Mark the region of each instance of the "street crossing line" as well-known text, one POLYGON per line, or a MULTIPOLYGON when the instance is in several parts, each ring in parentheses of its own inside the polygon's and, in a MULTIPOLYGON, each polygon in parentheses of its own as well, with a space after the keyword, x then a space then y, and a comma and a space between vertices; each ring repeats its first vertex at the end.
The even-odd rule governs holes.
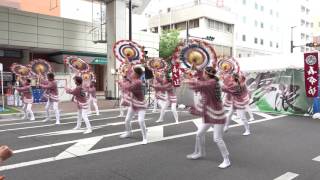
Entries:
POLYGON ((289 172, 286 173, 274 179, 275 180, 291 180, 299 176, 300 175, 295 173, 289 172))
MULTIPOLYGON (((86 129, 81 130, 75 130, 71 129, 69 130, 55 131, 46 133, 32 134, 33 135, 20 136, 17 138, 23 138, 36 137, 53 136, 62 135, 71 134, 82 133, 84 132, 82 131, 86 129)), ((94 130, 99 129, 105 127, 112 126, 123 125, 125 124, 124 120, 123 122, 115 123, 110 123, 103 125, 96 126, 92 126, 93 131, 94 130)), ((151 118, 147 118, 149 119, 145 119, 145 121, 149 121, 153 119, 151 118)), ((133 120, 135 121, 131 121, 131 123, 134 123, 139 121, 137 120, 133 120)))
MULTIPOLYGON (((43 124, 43 120, 37 120, 35 121, 28 121, 15 123, 1 124, 0 123, 0 127, 7 126, 15 125, 28 124, 40 123, 42 122, 43 124)), ((75 119, 78 117, 76 116, 69 116, 71 117, 60 118, 60 122, 62 120, 75 119)), ((156 113, 150 112, 152 113, 146 113, 146 115, 152 114, 156 114, 160 112, 154 112, 156 113)), ((183 113, 187 111, 185 111, 176 111, 179 113, 183 113)), ((96 115, 94 115, 89 115, 89 117, 92 117, 96 115)), ((95 119, 90 119, 92 120, 88 119, 91 121, 97 120, 95 119)), ((109 118, 120 117, 118 116, 113 116, 115 117, 111 117, 109 118)), ((48 122, 53 121, 51 122, 56 122, 53 120, 52 120, 48 121, 48 122)), ((65 123, 61 123, 62 126, 65 123)), ((166 110, 166 112, 169 111, 171 110, 166 110)), ((124 118, 126 117, 121 117, 124 118)), ((101 119, 103 118, 98 118, 101 119)), ((22 121, 24 120, 19 120, 22 121)))
POLYGON ((258 112, 254 112, 254 114, 256 114, 264 118, 270 118, 274 117, 274 116, 264 113, 258 112))
POLYGON ((104 137, 92 137, 94 138, 89 138, 78 141, 77 143, 68 148, 64 151, 55 157, 57 159, 55 160, 64 159, 70 158, 76 156, 80 156, 84 155, 96 144, 104 137))
MULTIPOLYGON (((82 139, 66 141, 64 142, 56 143, 48 145, 39 146, 35 147, 22 149, 18 150, 14 150, 14 154, 25 152, 36 150, 48 148, 56 146, 60 146, 73 143, 77 143, 79 141, 88 138, 82 138, 82 139)), ((97 136, 94 137, 101 137, 105 138, 106 137, 110 137, 120 135, 124 132, 115 132, 117 133, 113 133, 97 136)), ((180 122, 178 124, 188 123, 194 121, 198 121, 202 119, 200 118, 196 118, 198 119, 193 119, 180 122)), ((174 125, 178 125, 175 123, 169 123, 167 124, 159 125, 158 128, 159 126, 164 127, 174 125)), ((134 129, 136 130, 132 130, 132 132, 137 132, 142 130, 139 129, 134 129)), ((147 127, 148 130, 151 127, 147 127)), ((157 126, 152 126, 155 127, 157 126)), ((149 133, 149 130, 148 131, 149 133)))
POLYGON ((311 160, 315 161, 320 162, 320 156, 318 156, 313 159, 311 160))
MULTIPOLYGON (((43 124, 45 125, 31 126, 18 128, 14 128, 8 129, 0 130, 0 133, 3 132, 13 131, 18 130, 31 129, 43 127, 57 126, 59 125, 53 124, 43 124)), ((112 116, 114 117, 101 118, 93 119, 89 119, 90 122, 101 121, 111 119, 115 119, 120 117, 117 116, 112 116)), ((69 124, 76 124, 76 121, 71 122, 62 123, 58 126, 69 124)), ((146 115, 155 114, 153 113, 146 113, 146 115)))
MULTIPOLYGON (((196 134, 196 132, 192 132, 175 135, 161 138, 160 132, 161 128, 159 127, 163 127, 162 128, 166 126, 177 125, 176 123, 171 123, 162 125, 157 126, 160 128, 149 128, 148 133, 155 134, 150 136, 153 137, 149 143, 159 142, 162 141, 184 137, 190 136, 196 134)), ((54 161, 61 160, 61 156, 60 155, 60 159, 56 157, 53 157, 35 160, 3 166, 0 167, 0 171, 19 168, 28 166, 41 164, 54 161)), ((142 142, 133 142, 135 143, 130 143, 126 144, 103 148, 99 149, 91 150, 85 152, 81 150, 81 156, 82 156, 104 152, 120 149, 136 146, 142 144, 142 142)), ((34 147, 32 148, 22 149, 14 151, 14 153, 20 153, 25 152, 57 146, 74 143, 85 142, 85 139, 91 139, 89 138, 84 138, 82 139, 74 140, 42 146, 34 147)), ((248 123, 250 124, 254 124, 268 121, 280 118, 286 116, 284 115, 280 115, 282 116, 278 116, 254 121, 248 123)), ((118 133, 109 134, 100 136, 90 137, 93 138, 98 138, 96 139, 118 135, 122 134, 122 132, 118 132, 118 133)), ((196 118, 198 119, 187 120, 187 121, 180 122, 177 124, 181 124, 193 121, 198 121, 202 119, 200 118, 196 118)), ((71 156, 64 156, 63 155, 64 159, 76 157, 75 155, 71 156)), ((238 127, 242 125, 238 124, 235 124, 230 126, 231 127, 238 127)), ((278 180, 291 180, 289 179, 275 179, 278 180)), ((137 129, 135 129, 137 130, 133 130, 133 132, 141 131, 137 129)), ((86 148, 90 146, 88 145, 84 145, 86 148)), ((211 128, 209 131, 213 131, 211 128)), ((72 154, 74 153, 70 152, 68 153, 72 154)))

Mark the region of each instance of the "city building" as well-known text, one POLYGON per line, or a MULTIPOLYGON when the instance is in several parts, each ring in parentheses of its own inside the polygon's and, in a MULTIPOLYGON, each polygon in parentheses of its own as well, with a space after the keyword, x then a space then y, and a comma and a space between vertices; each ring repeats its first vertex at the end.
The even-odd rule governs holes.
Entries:
POLYGON ((163 31, 171 29, 176 29, 180 31, 180 38, 186 38, 186 34, 187 22, 189 23, 189 35, 192 37, 201 38, 205 38, 208 36, 214 37, 214 41, 207 41, 213 44, 216 50, 217 56, 233 56, 235 52, 234 41, 235 37, 234 30, 234 26, 236 19, 235 15, 227 9, 222 8, 218 7, 215 3, 211 3, 208 1, 192 1, 192 2, 184 4, 174 7, 169 7, 165 9, 160 10, 158 14, 150 15, 149 20, 149 29, 151 32, 160 34, 163 31))
MULTIPOLYGON (((312 46, 311 48, 306 46, 307 43, 311 43, 313 40, 313 32, 316 25, 314 23, 314 10, 317 11, 316 7, 313 7, 313 0, 295 0, 291 2, 290 3, 290 8, 287 8, 286 13, 282 14, 287 16, 286 18, 288 21, 288 25, 287 29, 290 29, 290 34, 292 34, 294 45, 295 47, 293 52, 295 53, 302 52, 307 52, 313 50, 312 46)), ((286 7, 285 3, 282 7, 286 7)))
MULTIPOLYGON (((108 96, 113 97, 117 96, 115 81, 117 77, 111 75, 112 70, 116 69, 119 65, 112 53, 113 42, 123 39, 128 39, 128 16, 127 3, 124 1, 109 1, 107 6, 100 6, 108 10, 98 12, 104 16, 100 21, 94 22, 83 21, 72 19, 64 18, 59 15, 55 15, 51 16, 28 11, 28 12, 21 10, 22 5, 16 2, 23 2, 24 1, 5 0, 8 2, 1 1, 0 5, 5 5, 10 7, 0 6, 0 63, 4 63, 4 71, 10 71, 9 67, 13 63, 27 64, 34 59, 40 58, 48 60, 53 67, 58 79, 65 82, 65 86, 61 86, 60 90, 64 100, 70 100, 71 97, 65 94, 62 87, 71 86, 72 82, 70 73, 64 65, 64 59, 68 56, 77 56, 83 59, 89 63, 96 74, 97 80, 97 90, 101 92, 108 91, 108 96), (95 36, 98 32, 101 36, 95 36)), ((140 31, 134 31, 132 36, 133 40, 148 48, 148 55, 158 57, 159 39, 157 35, 151 33, 140 31)), ((67 1, 56 1, 62 3, 67 1)), ((139 7, 134 9, 136 12, 139 7)), ((92 9, 87 7, 85 9, 92 9)))
POLYGON ((237 20, 236 18, 235 31, 236 36, 235 40, 236 52, 235 57, 248 57, 255 56, 276 54, 280 54, 284 52, 283 46, 284 36, 283 12, 281 8, 281 0, 270 0, 266 1, 250 0, 225 0, 224 2, 230 7, 232 12, 236 14, 237 20))

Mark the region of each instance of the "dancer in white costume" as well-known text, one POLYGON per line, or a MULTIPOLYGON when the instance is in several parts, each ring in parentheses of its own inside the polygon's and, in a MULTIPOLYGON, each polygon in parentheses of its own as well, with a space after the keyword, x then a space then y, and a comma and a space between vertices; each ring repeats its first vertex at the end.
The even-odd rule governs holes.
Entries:
MULTIPOLYGON (((157 111, 157 107, 160 102, 159 100, 163 98, 163 92, 155 88, 154 88, 155 92, 155 96, 154 103, 153 111, 151 112, 155 113, 157 111)), ((154 87, 153 86, 157 86, 161 84, 163 80, 160 78, 160 74, 159 73, 155 73, 155 77, 156 76, 153 80, 153 85, 150 86, 154 87)))
POLYGON ((244 82, 239 79, 241 79, 238 74, 234 74, 232 75, 233 79, 230 83, 227 84, 222 87, 222 90, 230 95, 231 95, 232 101, 232 106, 227 119, 224 130, 225 132, 228 130, 231 118, 233 111, 236 111, 238 116, 239 116, 242 121, 245 128, 245 133, 244 131, 243 135, 246 136, 250 135, 250 129, 248 121, 245 114, 245 108, 249 103, 250 100, 247 88, 244 82))
MULTIPOLYGON (((249 102, 245 107, 245 111, 249 114, 249 121, 253 121, 254 119, 254 117, 252 111, 250 107, 250 106, 249 102)), ((246 77, 243 75, 240 76, 241 80, 240 79, 241 83, 246 85, 246 77)), ((249 89, 247 86, 248 95, 249 93, 249 97, 251 100, 251 94, 249 89)))
POLYGON ((196 137, 195 149, 194 153, 187 155, 187 159, 197 159, 205 156, 205 145, 204 143, 205 133, 211 126, 214 129, 213 136, 214 141, 217 145, 223 158, 223 162, 219 166, 219 168, 225 168, 230 167, 231 163, 229 159, 229 153, 223 139, 223 129, 225 122, 226 117, 225 114, 221 98, 221 89, 219 84, 219 80, 216 76, 216 70, 212 67, 206 67, 203 73, 203 80, 189 80, 185 81, 190 85, 190 88, 201 93, 201 101, 192 109, 191 113, 194 114, 199 115, 203 118, 203 122, 198 129, 196 137))
POLYGON ((78 76, 77 75, 74 79, 75 83, 77 86, 75 89, 71 89, 67 88, 65 89, 68 94, 72 94, 74 97, 74 101, 77 105, 78 109, 78 117, 76 126, 73 130, 77 130, 81 128, 82 119, 84 120, 86 127, 86 131, 84 131, 84 134, 87 134, 92 132, 92 130, 90 122, 88 118, 88 98, 86 94, 86 90, 82 87, 82 78, 78 76))
POLYGON ((58 107, 59 98, 58 95, 58 91, 57 82, 55 81, 54 74, 52 73, 48 73, 47 75, 48 81, 45 81, 41 82, 40 87, 43 89, 45 89, 45 96, 48 98, 47 103, 45 107, 46 113, 46 119, 43 121, 45 122, 49 120, 50 120, 50 110, 52 107, 55 113, 56 120, 56 124, 60 124, 60 113, 58 107))
POLYGON ((95 111, 96 115, 98 116, 100 115, 98 106, 97 102, 96 93, 95 82, 93 81, 91 81, 90 85, 87 89, 89 98, 89 114, 91 114, 91 104, 93 104, 95 111))
POLYGON ((23 115, 22 119, 28 119, 32 121, 35 120, 34 114, 32 110, 33 98, 32 94, 32 90, 31 85, 30 86, 31 81, 30 79, 26 79, 22 87, 16 87, 16 90, 22 94, 23 107, 22 108, 24 113, 24 117, 23 115), (30 115, 30 117, 27 116, 30 115))
POLYGON ((132 94, 132 96, 130 104, 125 121, 125 132, 119 137, 122 138, 127 138, 131 137, 132 132, 131 121, 133 118, 134 113, 138 113, 138 120, 140 127, 143 139, 141 144, 147 144, 147 131, 144 118, 145 118, 145 114, 147 106, 147 104, 144 99, 143 87, 142 82, 140 79, 143 74, 143 70, 139 67, 135 67, 131 76, 129 83, 125 84, 119 83, 125 91, 130 91, 132 94))
POLYGON ((178 123, 178 114, 176 109, 177 103, 177 98, 174 92, 174 88, 171 79, 167 79, 163 81, 163 83, 156 85, 151 85, 157 90, 155 91, 160 91, 165 93, 165 97, 159 96, 159 103, 161 107, 161 111, 159 119, 155 122, 161 123, 159 122, 163 122, 163 118, 165 114, 165 111, 170 104, 171 104, 171 110, 172 112, 176 123, 178 123))

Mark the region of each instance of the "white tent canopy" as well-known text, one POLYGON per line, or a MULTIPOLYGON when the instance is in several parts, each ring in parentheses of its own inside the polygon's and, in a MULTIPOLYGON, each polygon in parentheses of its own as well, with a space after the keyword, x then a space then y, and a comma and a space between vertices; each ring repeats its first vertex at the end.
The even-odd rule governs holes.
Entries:
POLYGON ((243 58, 237 58, 238 61, 240 66, 241 71, 246 72, 260 72, 275 71, 279 71, 284 70, 290 68, 299 69, 303 69, 304 65, 303 53, 299 53, 297 54, 276 55, 264 56, 259 56, 243 58))

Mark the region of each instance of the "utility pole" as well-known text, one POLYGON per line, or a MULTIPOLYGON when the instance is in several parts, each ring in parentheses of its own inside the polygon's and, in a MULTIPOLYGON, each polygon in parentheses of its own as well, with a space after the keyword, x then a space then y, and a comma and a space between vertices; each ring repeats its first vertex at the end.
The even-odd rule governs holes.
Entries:
POLYGON ((131 42, 132 38, 132 0, 129 0, 129 39, 131 42))
POLYGON ((293 53, 293 49, 295 48, 293 41, 293 29, 297 26, 292 26, 291 29, 291 35, 290 48, 290 52, 293 53))
POLYGON ((189 44, 189 35, 190 37, 189 32, 189 22, 187 19, 186 24, 186 36, 187 44, 189 44))

